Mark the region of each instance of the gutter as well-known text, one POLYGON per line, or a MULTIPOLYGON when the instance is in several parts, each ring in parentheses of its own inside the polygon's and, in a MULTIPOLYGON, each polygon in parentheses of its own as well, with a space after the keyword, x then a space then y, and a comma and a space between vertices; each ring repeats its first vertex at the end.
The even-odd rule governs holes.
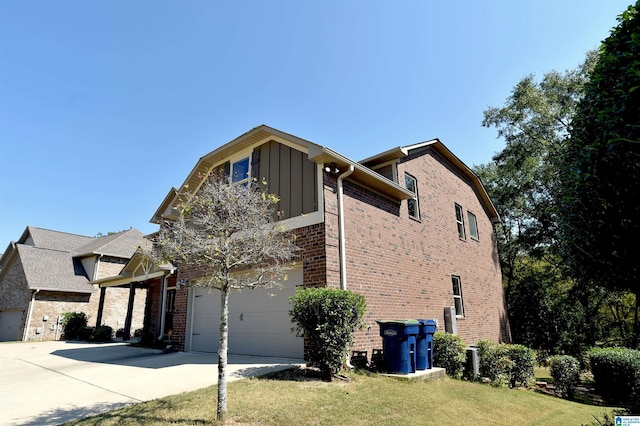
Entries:
POLYGON ((343 290, 347 290, 346 268, 346 254, 345 249, 346 243, 344 225, 343 180, 354 172, 354 165, 350 164, 348 169, 337 177, 338 209, 339 235, 339 247, 340 269, 340 288, 343 290))
POLYGON ((27 341, 29 328, 30 328, 32 314, 34 302, 35 302, 35 298, 40 289, 36 289, 34 293, 32 295, 31 300, 29 304, 29 309, 26 327, 24 329, 22 341, 27 341))

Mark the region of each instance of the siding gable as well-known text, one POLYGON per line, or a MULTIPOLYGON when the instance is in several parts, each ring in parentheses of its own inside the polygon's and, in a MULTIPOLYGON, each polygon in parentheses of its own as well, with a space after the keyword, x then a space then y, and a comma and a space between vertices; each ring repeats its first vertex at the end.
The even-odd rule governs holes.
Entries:
POLYGON ((307 154, 275 141, 269 141, 254 149, 252 156, 252 176, 260 181, 266 180, 269 193, 277 194, 280 198, 278 208, 283 214, 279 219, 287 219, 318 211, 318 192, 316 164, 309 159, 307 154))

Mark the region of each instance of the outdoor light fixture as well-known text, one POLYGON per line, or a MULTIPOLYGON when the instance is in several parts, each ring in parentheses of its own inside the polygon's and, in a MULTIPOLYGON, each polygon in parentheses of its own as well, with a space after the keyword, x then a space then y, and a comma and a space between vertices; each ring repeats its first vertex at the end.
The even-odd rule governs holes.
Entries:
POLYGON ((331 165, 325 165, 324 169, 327 173, 331 173, 336 174, 340 173, 340 169, 337 166, 335 162, 333 162, 329 164, 331 165))

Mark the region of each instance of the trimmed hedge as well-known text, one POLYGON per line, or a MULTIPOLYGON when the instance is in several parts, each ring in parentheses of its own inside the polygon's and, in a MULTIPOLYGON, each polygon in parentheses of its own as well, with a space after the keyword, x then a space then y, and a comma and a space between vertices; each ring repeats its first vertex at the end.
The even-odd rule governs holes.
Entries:
POLYGON ((575 391, 576 387, 579 382, 580 370, 580 362, 575 358, 568 355, 557 355, 559 356, 554 356, 549 359, 550 371, 557 394, 564 398, 573 399, 575 395, 575 391))
POLYGON ((466 347, 460 336, 449 333, 441 332, 436 332, 433 337, 433 362, 435 367, 445 368, 446 374, 453 378, 461 378, 464 370, 466 359, 466 347))
POLYGON ((640 414, 640 351, 624 348, 593 348, 587 354, 594 379, 595 390, 608 404, 621 406, 636 414, 640 414))
POLYGON ((290 298, 292 308, 289 312, 294 324, 294 331, 304 335, 308 342, 308 358, 312 365, 320 369, 323 374, 328 377, 339 372, 347 361, 348 350, 353 342, 353 333, 364 326, 363 320, 366 309, 365 297, 351 291, 323 288, 309 288, 307 289, 298 289, 295 295, 290 298))

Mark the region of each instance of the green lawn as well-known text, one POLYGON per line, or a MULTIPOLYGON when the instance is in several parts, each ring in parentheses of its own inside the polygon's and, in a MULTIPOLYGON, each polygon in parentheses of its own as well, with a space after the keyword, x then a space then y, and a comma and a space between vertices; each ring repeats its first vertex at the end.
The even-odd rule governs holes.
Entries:
MULTIPOLYGON (((529 390, 494 388, 489 385, 447 379, 427 381, 406 381, 375 375, 353 374, 350 381, 324 382, 316 379, 284 377, 248 379, 229 383, 229 423, 237 425, 426 425, 575 425, 588 424, 609 409, 593 405, 579 404, 529 390)), ((70 422, 65 425, 195 425, 212 424, 215 418, 216 387, 204 389, 172 396, 132 406, 80 421, 70 422)))

